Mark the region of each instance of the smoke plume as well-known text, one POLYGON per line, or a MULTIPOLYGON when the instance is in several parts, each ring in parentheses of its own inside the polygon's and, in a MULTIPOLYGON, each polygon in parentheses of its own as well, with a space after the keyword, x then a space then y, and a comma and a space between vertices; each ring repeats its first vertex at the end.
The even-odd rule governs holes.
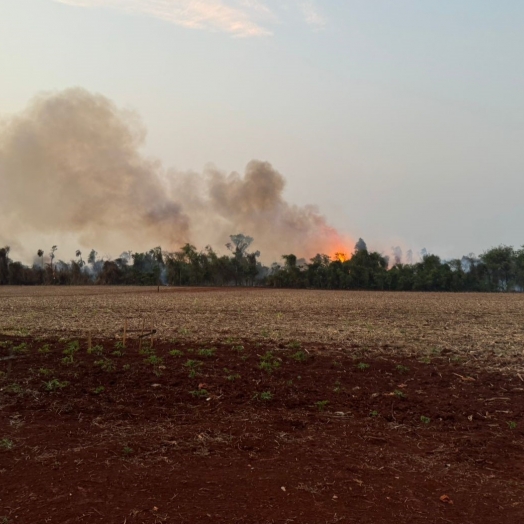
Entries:
POLYGON ((146 158, 139 152, 147 134, 139 119, 133 112, 122 110, 106 97, 77 88, 56 93, 39 95, 22 112, 0 122, 0 196, 2 235, 0 242, 25 245, 25 239, 54 238, 58 244, 66 237, 77 243, 71 249, 78 247, 104 249, 114 255, 125 249, 144 249, 157 245, 169 250, 175 250, 188 241, 198 246, 210 244, 220 248, 232 233, 242 232, 255 237, 255 245, 266 257, 278 258, 292 251, 299 256, 312 256, 318 252, 329 252, 343 240, 313 206, 297 207, 283 199, 285 180, 269 163, 252 160, 241 175, 237 173, 226 174, 211 166, 202 173, 180 172, 164 169, 159 161, 146 158))

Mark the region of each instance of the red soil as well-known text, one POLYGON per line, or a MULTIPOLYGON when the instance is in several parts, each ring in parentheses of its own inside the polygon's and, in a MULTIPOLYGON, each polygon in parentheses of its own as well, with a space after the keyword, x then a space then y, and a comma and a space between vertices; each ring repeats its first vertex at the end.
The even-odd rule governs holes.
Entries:
POLYGON ((61 363, 68 343, 51 341, 48 353, 38 353, 44 341, 0 337, 0 370, 4 371, 0 384, 0 522, 19 523, 322 523, 389 524, 406 523, 515 524, 524 522, 524 383, 517 377, 466 370, 441 355, 427 363, 397 358, 371 359, 355 355, 353 350, 312 352, 304 362, 291 358, 299 349, 267 347, 251 343, 215 344, 214 356, 199 355, 197 346, 180 343, 155 343, 155 353, 163 362, 139 354, 136 339, 121 357, 113 355, 115 340, 95 341, 104 346, 104 356, 87 354, 84 340, 70 364, 61 363), (275 367, 271 373, 259 368, 262 356, 271 348, 275 367), (201 362, 192 378, 188 359, 201 362), (168 354, 174 348, 185 353, 181 357, 168 354))

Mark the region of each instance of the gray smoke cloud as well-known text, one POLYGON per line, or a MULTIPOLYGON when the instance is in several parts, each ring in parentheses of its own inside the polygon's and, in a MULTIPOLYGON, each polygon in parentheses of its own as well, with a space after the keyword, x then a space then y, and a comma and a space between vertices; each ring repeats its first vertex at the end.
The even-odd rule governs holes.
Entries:
MULTIPOLYGON (((114 255, 125 249, 145 249, 159 244, 166 250, 175 250, 188 241, 198 246, 211 244, 219 248, 227 241, 229 234, 241 232, 254 236, 256 247, 266 256, 275 259, 291 251, 302 257, 341 249, 343 240, 314 206, 298 207, 282 198, 286 180, 269 163, 252 160, 242 175, 235 173, 227 174, 210 165, 201 173, 167 171, 158 160, 145 158, 140 149, 144 144, 146 132, 137 114, 119 108, 106 97, 77 88, 54 93, 42 94, 33 99, 24 111, 0 122, 0 204, 2 211, 1 242, 22 245, 40 238, 55 238, 54 244, 66 238, 77 247, 103 249, 114 255)), ((42 246, 30 245, 31 250, 42 246)))

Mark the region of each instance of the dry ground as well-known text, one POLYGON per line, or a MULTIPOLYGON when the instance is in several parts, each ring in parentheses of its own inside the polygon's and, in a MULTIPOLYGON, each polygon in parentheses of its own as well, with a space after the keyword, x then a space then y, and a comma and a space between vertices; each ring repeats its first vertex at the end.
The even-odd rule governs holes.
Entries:
POLYGON ((229 336, 252 341, 263 340, 278 343, 292 340, 336 348, 348 345, 375 352, 385 350, 426 357, 442 351, 466 363, 479 364, 522 372, 524 359, 524 294, 480 294, 396 293, 254 289, 166 288, 145 288, 99 287, 38 288, 4 287, 0 289, 0 333, 60 337, 86 337, 90 329, 95 336, 113 337, 129 318, 129 329, 154 326, 160 338, 211 341, 229 336))

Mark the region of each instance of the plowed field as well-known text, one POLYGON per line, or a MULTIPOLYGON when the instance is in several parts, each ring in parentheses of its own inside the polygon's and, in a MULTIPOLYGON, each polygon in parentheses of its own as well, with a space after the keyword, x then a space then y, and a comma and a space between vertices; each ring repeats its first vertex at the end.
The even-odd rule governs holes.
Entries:
POLYGON ((523 298, 519 296, 358 293, 251 290, 192 290, 0 288, 0 523, 320 523, 391 524, 395 523, 518 524, 524 521, 524 447, 523 298), (120 330, 127 323, 125 348, 120 330), (155 335, 137 338, 152 328, 155 335))

